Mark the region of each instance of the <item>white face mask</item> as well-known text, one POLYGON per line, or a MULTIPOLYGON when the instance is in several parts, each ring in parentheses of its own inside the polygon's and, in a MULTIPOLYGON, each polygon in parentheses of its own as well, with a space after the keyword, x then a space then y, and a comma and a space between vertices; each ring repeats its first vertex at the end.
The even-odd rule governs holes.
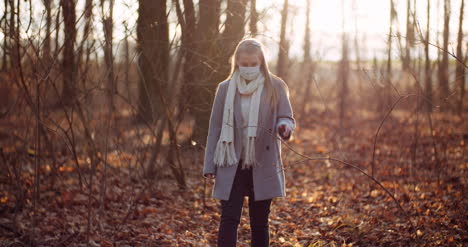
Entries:
POLYGON ((258 65, 254 67, 247 67, 239 66, 239 71, 241 76, 246 80, 253 80, 257 78, 260 73, 260 65, 258 65))

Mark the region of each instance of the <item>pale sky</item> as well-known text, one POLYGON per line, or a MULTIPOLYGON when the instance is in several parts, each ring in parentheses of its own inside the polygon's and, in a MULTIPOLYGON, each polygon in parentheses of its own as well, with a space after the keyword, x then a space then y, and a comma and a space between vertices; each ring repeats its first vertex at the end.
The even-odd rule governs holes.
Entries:
MULTIPOLYGON (((344 18, 344 30, 350 34, 350 38, 354 38, 356 27, 361 46, 362 58, 372 58, 374 54, 378 57, 384 57, 385 53, 389 23, 389 0, 311 0, 311 35, 312 57, 321 60, 339 60, 341 46, 340 41, 344 18), (344 11, 341 4, 345 5, 344 11)), ((266 11, 258 26, 261 36, 257 37, 267 46, 267 54, 271 60, 277 57, 280 22, 283 0, 257 0, 257 8, 259 12, 266 11)), ((306 0, 290 0, 290 12, 287 36, 291 44, 290 57, 302 57, 302 49, 304 36, 305 14, 305 6, 306 0)), ((114 27, 114 43, 117 49, 125 35, 123 23, 125 21, 132 32, 132 37, 136 38, 136 24, 138 5, 137 0, 115 0, 114 27)), ((443 0, 430 0, 431 4, 431 30, 433 35, 442 29, 443 0)), ((451 0, 450 41, 454 51, 456 47, 456 33, 458 29, 459 7, 462 0, 451 0)), ((43 35, 37 33, 38 27, 44 26, 42 1, 33 1, 33 14, 35 18, 27 35, 39 37, 43 35)), ((405 36, 406 14, 406 6, 407 0, 394 0, 398 14, 399 29, 405 36)), ((417 3, 417 18, 424 33, 426 25, 426 0, 410 0, 417 3)), ((102 27, 100 23, 101 13, 97 5, 94 10, 96 30, 94 34, 97 39, 103 39, 102 27)), ((174 34, 176 21, 175 10, 170 8, 171 38, 174 34)), ((84 0, 78 0, 77 14, 79 18, 84 7, 84 0)), ((28 5, 22 1, 23 15, 28 13, 28 5)), ((24 29, 27 25, 28 17, 22 21, 24 29)), ((465 20, 464 25, 465 34, 468 30, 465 20)), ((172 1, 168 1, 168 7, 172 6, 172 1)), ((81 31, 83 27, 82 23, 78 23, 81 31)), ((468 18, 466 14, 467 10, 465 7, 465 19, 468 18)), ((430 40, 435 43, 434 36, 430 40)), ((435 48, 431 52, 435 55, 435 48)), ((3 13, 3 4, 0 9, 3 13)))

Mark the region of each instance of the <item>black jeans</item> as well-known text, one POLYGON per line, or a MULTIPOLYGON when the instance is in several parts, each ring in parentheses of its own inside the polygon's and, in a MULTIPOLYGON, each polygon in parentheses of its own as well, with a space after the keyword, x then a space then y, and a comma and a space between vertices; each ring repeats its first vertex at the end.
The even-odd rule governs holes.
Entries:
POLYGON ((269 231, 268 218, 270 211, 270 207, 272 199, 258 201, 254 201, 253 181, 252 172, 252 168, 246 169, 241 169, 242 164, 242 160, 240 160, 235 176, 229 200, 221 200, 221 219, 218 236, 218 247, 235 247, 237 240, 237 231, 241 216, 244 199, 246 195, 249 197, 249 212, 251 231, 251 246, 256 247, 269 247, 269 231))

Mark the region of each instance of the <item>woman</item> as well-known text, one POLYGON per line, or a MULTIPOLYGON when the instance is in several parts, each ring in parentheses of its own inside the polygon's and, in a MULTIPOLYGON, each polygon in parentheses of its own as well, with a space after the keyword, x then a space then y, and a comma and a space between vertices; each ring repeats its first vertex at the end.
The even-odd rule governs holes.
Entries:
POLYGON ((278 135, 284 140, 290 140, 295 127, 295 121, 289 99, 289 91, 287 85, 279 78, 271 74, 268 68, 261 43, 254 39, 245 39, 238 44, 232 58, 232 66, 231 73, 228 79, 218 84, 210 119, 204 162, 203 177, 216 179, 211 196, 221 201, 221 221, 219 226, 218 245, 223 247, 236 246, 237 236, 237 229, 240 222, 244 196, 249 196, 249 210, 251 230, 252 246, 269 246, 269 235, 268 218, 270 211, 270 207, 273 197, 285 197, 285 182, 281 156, 281 141, 278 135))

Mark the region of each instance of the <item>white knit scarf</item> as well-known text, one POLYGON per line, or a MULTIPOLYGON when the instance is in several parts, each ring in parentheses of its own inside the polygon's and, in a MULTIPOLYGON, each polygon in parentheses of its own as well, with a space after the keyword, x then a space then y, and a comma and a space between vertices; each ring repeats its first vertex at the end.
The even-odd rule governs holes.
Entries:
POLYGON ((224 106, 222 125, 221 133, 217 144, 214 156, 214 163, 219 167, 236 165, 238 162, 235 151, 234 142, 234 101, 236 90, 239 90, 240 95, 248 95, 253 94, 251 100, 249 112, 249 117, 247 133, 247 146, 245 147, 246 155, 245 159, 243 163, 243 168, 250 167, 250 166, 254 167, 258 165, 255 156, 255 143, 258 121, 259 110, 261 95, 264 85, 264 76, 260 73, 258 77, 247 84, 243 78, 240 75, 239 71, 235 71, 229 83, 224 106))

